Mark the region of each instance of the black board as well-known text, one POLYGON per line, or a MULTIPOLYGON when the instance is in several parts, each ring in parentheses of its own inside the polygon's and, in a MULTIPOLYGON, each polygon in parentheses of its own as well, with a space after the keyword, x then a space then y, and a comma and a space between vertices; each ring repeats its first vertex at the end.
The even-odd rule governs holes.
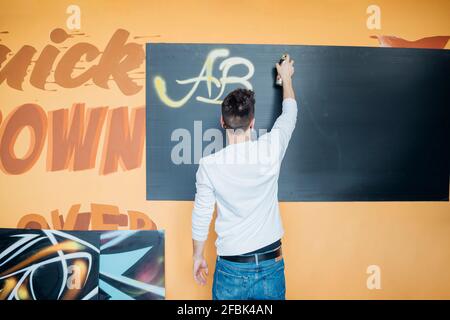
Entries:
MULTIPOLYGON (((225 59, 239 57, 251 62, 255 72, 249 80, 255 93, 256 103, 256 130, 263 128, 269 129, 281 111, 282 90, 274 84, 275 74, 274 64, 284 52, 288 52, 295 61, 294 85, 299 108, 298 122, 282 165, 279 183, 279 201, 449 201, 449 150, 450 52, 445 50, 325 46, 213 44, 187 44, 147 43, 146 48, 146 121, 147 125, 146 146, 147 200, 193 200, 195 192, 195 174, 197 167, 192 150, 192 164, 174 164, 171 159, 172 148, 180 141, 171 141, 171 134, 178 128, 185 128, 194 136, 194 121, 202 121, 203 134, 208 128, 219 128, 220 105, 199 101, 197 97, 215 98, 222 89, 212 84, 209 96, 206 81, 201 81, 182 107, 172 108, 163 103, 155 86, 155 76, 165 79, 167 95, 174 100, 181 100, 193 89, 194 83, 180 83, 176 81, 198 77, 207 57, 212 51, 227 56, 217 58, 212 67, 212 76, 218 79, 223 75, 219 67, 225 59)), ((228 76, 244 77, 250 69, 241 63, 230 67, 228 76)), ((227 84, 219 101, 228 93, 243 84, 227 84)), ((203 149, 211 142, 204 141, 203 149)))

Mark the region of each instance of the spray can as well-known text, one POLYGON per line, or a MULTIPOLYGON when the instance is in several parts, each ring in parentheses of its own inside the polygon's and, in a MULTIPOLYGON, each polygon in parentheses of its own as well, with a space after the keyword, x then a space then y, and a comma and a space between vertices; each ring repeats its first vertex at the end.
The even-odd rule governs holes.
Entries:
MULTIPOLYGON (((277 73, 276 81, 276 85, 281 86, 283 85, 281 76, 278 74, 277 73)), ((287 58, 287 54, 283 54, 280 59, 279 62, 280 66, 284 60, 287 58)))

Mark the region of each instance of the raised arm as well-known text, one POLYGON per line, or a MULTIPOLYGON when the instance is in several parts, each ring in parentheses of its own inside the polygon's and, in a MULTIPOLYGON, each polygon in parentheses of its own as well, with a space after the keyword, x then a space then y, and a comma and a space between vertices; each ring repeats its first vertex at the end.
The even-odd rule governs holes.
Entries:
POLYGON ((282 64, 277 63, 276 65, 277 71, 281 78, 282 79, 283 89, 282 114, 277 118, 271 131, 272 139, 277 139, 277 144, 279 142, 281 159, 284 155, 286 150, 297 120, 297 102, 295 99, 295 95, 292 83, 292 77, 294 73, 294 62, 288 54, 282 64))
POLYGON ((287 98, 290 98, 295 99, 295 96, 294 91, 292 85, 292 77, 294 73, 294 59, 293 61, 287 53, 285 60, 281 63, 282 64, 276 63, 276 69, 282 80, 283 88, 283 100, 287 98))

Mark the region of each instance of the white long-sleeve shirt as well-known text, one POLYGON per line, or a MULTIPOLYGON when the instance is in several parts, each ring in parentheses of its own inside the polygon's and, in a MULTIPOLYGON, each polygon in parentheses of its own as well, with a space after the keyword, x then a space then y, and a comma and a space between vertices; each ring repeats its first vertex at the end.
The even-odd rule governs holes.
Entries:
POLYGON ((297 120, 297 101, 292 98, 285 98, 282 102, 282 113, 277 119, 271 131, 254 140, 229 145, 217 152, 201 159, 196 175, 196 190, 195 201, 192 216, 192 239, 199 241, 206 241, 215 204, 217 203, 217 216, 215 226, 215 230, 218 236, 216 243, 217 255, 237 255, 253 251, 272 243, 281 238, 284 233, 278 206, 278 185, 279 169, 297 120))

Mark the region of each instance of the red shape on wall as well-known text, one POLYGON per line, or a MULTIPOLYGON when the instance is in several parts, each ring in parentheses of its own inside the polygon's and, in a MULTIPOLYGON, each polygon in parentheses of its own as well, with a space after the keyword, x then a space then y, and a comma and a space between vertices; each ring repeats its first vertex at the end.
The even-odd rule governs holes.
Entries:
POLYGON ((410 41, 399 37, 393 36, 379 36, 375 35, 370 37, 376 39, 377 39, 381 47, 388 47, 411 48, 420 48, 439 49, 443 49, 446 47, 447 43, 450 38, 450 36, 434 36, 422 38, 414 41, 410 41))

